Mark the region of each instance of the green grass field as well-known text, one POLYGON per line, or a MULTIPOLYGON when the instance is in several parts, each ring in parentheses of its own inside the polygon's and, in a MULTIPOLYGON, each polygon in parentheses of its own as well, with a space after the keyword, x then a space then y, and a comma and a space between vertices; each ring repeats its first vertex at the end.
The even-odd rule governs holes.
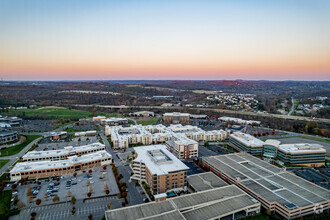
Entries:
POLYGON ((18 110, 14 109, 9 111, 6 115, 11 115, 20 117, 27 116, 25 117, 40 118, 48 118, 52 119, 59 118, 74 119, 78 119, 92 116, 91 112, 79 110, 62 108, 40 108, 36 109, 28 109, 18 110))
POLYGON ((42 136, 38 135, 26 135, 27 139, 22 143, 18 145, 4 149, 2 149, 0 150, 1 154, 0 157, 4 157, 14 155, 18 153, 23 149, 30 143, 34 140, 42 136))
POLYGON ((1 168, 7 163, 11 160, 7 159, 0 159, 0 168, 1 168))
POLYGON ((136 119, 138 125, 139 124, 140 124, 144 126, 148 125, 152 125, 156 124, 156 123, 158 120, 159 119, 155 117, 152 117, 148 118, 144 118, 136 119))
POLYGON ((317 137, 305 136, 301 136, 301 137, 306 139, 318 141, 330 144, 330 140, 326 139, 319 138, 317 137))
POLYGON ((3 219, 4 215, 4 214, 7 210, 8 213, 10 209, 11 191, 3 191, 1 192, 0 193, 0 218, 3 219))

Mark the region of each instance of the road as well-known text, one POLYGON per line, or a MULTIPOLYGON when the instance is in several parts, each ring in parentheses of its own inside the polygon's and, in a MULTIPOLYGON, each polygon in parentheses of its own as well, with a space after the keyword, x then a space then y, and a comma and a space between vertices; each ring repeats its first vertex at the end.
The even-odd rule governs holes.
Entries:
MULTIPOLYGON (((255 116, 259 116, 275 118, 288 119, 292 120, 307 121, 314 121, 322 123, 326 123, 330 124, 330 119, 322 118, 312 118, 300 116, 283 115, 277 114, 264 113, 248 112, 239 111, 233 110, 219 109, 215 109, 211 107, 205 108, 198 108, 192 107, 189 109, 193 110, 206 111, 212 111, 224 114, 228 113, 229 114, 237 114, 255 116)), ((185 110, 185 107, 169 106, 163 107, 165 106, 127 106, 123 105, 119 106, 113 105, 83 105, 77 104, 74 106, 81 107, 91 107, 96 106, 101 108, 118 109, 162 109, 170 111, 176 111, 185 110)))
POLYGON ((100 129, 99 133, 106 147, 106 149, 112 156, 114 163, 118 168, 118 175, 121 174, 123 175, 123 179, 121 181, 125 182, 127 185, 128 190, 127 199, 129 203, 128 205, 134 205, 138 204, 143 203, 143 198, 146 198, 140 194, 137 190, 135 186, 136 186, 136 181, 134 181, 130 182, 129 180, 131 175, 130 175, 132 171, 130 167, 125 165, 124 163, 120 161, 116 155, 117 152, 112 149, 104 133, 104 129, 103 127, 99 125, 100 129))
POLYGON ((294 103, 294 99, 292 98, 291 100, 292 104, 290 112, 289 111, 288 116, 290 116, 294 111, 294 107, 295 107, 294 103))
POLYGON ((8 169, 16 160, 24 155, 34 144, 40 140, 42 139, 40 138, 42 137, 38 138, 33 141, 29 144, 22 150, 17 154, 15 155, 5 157, 1 157, 0 159, 10 159, 10 161, 3 166, 0 170, 1 175, 8 170, 8 169))

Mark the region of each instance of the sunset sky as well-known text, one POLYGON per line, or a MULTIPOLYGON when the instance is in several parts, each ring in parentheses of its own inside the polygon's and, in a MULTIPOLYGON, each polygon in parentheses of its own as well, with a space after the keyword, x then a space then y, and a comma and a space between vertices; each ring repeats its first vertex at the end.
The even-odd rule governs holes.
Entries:
POLYGON ((208 79, 297 80, 330 80, 330 0, 324 0, 163 0, 116 0, 0 0, 0 76, 5 80, 83 80, 94 79, 98 80, 139 79, 208 79))

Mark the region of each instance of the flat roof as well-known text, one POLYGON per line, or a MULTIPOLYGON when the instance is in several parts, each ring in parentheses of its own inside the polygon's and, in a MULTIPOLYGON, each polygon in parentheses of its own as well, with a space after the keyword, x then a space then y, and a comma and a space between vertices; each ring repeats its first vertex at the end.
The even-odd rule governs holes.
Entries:
POLYGON ((10 173, 23 172, 37 170, 56 168, 65 167, 71 166, 78 163, 83 163, 91 161, 94 161, 99 159, 111 157, 111 154, 104 150, 103 151, 99 151, 94 153, 83 155, 79 157, 75 156, 67 157, 69 158, 65 160, 51 161, 47 160, 43 161, 27 162, 22 162, 18 163, 14 166, 10 172, 10 173))
POLYGON ((12 135, 17 134, 17 132, 16 131, 8 130, 0 130, 0 134, 1 136, 12 135))
POLYGON ((174 155, 167 150, 165 145, 147 145, 149 146, 135 147, 134 148, 134 149, 137 154, 137 158, 133 161, 137 162, 141 162, 145 164, 149 171, 153 174, 162 175, 170 173, 184 170, 188 170, 189 168, 174 155), (159 155, 151 156, 153 155, 149 153, 151 152, 155 152, 157 151, 161 151, 163 155, 159 155), (160 159, 164 157, 166 158, 166 160, 160 159))
POLYGON ((214 173, 210 172, 205 172, 207 173, 203 173, 192 175, 187 176, 187 180, 189 185, 196 191, 202 191, 224 186, 228 185, 227 183, 215 175, 214 173))
POLYGON ((235 139, 248 146, 255 147, 264 145, 264 142, 248 134, 240 132, 235 132, 232 134, 230 134, 230 138, 231 137, 235 139))
POLYGON ((191 115, 188 113, 183 113, 177 112, 174 112, 170 113, 165 113, 162 115, 167 116, 185 116, 189 117, 191 115))
POLYGON ((279 145, 279 149, 288 153, 326 153, 326 151, 323 147, 323 146, 319 144, 302 143, 298 143, 296 144, 285 144, 279 145))
POLYGON ((298 177, 292 173, 276 167, 268 163, 249 154, 241 152, 239 153, 217 156, 205 157, 203 160, 222 172, 226 173, 233 178, 239 178, 240 183, 262 197, 270 203, 276 202, 285 207, 291 207, 290 209, 298 208, 311 205, 325 201, 330 201, 330 191, 316 185, 310 182, 298 177))
POLYGON ((38 151, 31 151, 26 153, 23 157, 24 158, 37 158, 51 156, 56 156, 65 155, 76 152, 80 152, 85 151, 97 149, 104 147, 105 147, 105 145, 98 142, 97 142, 95 143, 94 143, 86 145, 74 147, 70 146, 63 148, 65 149, 56 150, 38 151))
POLYGON ((203 220, 220 218, 239 211, 244 210, 250 207, 256 207, 260 206, 260 203, 234 185, 226 186, 195 193, 168 199, 164 201, 154 202, 132 206, 106 211, 105 216, 107 220, 114 219, 132 220, 135 219, 190 219, 203 220))

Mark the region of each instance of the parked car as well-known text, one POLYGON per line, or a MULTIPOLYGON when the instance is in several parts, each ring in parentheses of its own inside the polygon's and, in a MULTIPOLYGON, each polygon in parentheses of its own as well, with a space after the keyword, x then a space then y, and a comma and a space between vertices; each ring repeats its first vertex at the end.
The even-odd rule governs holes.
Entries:
POLYGON ((77 182, 72 182, 71 185, 77 185, 77 182))

